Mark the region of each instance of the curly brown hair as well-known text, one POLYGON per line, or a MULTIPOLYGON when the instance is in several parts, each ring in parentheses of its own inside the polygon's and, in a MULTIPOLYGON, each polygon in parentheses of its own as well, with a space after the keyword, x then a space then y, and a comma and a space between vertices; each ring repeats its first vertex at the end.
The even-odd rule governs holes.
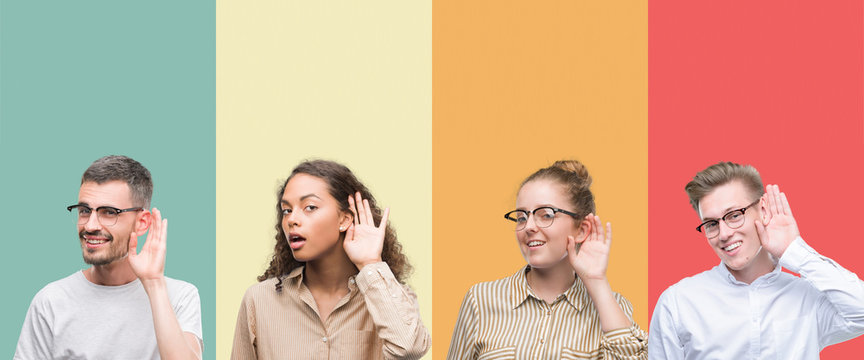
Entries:
MULTIPOLYGON (((282 286, 282 277, 294 269, 304 265, 304 263, 294 258, 282 226, 283 213, 280 206, 280 201, 288 182, 297 174, 305 174, 317 177, 325 181, 328 185, 330 195, 339 202, 341 211, 351 213, 348 200, 349 196, 359 192, 364 199, 368 200, 373 215, 374 223, 380 224, 382 212, 375 199, 369 191, 346 166, 332 161, 322 160, 309 160, 297 165, 289 176, 278 190, 275 209, 277 214, 275 227, 276 233, 276 242, 273 255, 268 269, 261 275, 256 278, 260 282, 277 276, 276 291, 280 293, 282 286)), ((397 280, 404 284, 406 279, 412 270, 407 258, 403 253, 401 244, 397 240, 396 231, 387 222, 381 258, 387 263, 397 280)), ((341 233, 340 240, 344 240, 344 233, 341 233)))

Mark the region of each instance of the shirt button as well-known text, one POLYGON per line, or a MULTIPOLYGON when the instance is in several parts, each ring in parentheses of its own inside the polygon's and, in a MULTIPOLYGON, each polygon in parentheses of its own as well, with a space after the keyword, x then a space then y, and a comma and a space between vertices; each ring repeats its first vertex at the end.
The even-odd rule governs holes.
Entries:
POLYGON ((325 343, 328 341, 327 337, 322 337, 322 342, 326 342, 325 343))
POLYGON ((372 275, 375 273, 372 271, 367 271, 367 274, 371 276, 372 275))
POLYGON ((355 282, 354 278, 350 278, 349 280, 349 284, 354 284, 355 282))
POLYGON ((546 315, 551 315, 551 311, 547 311, 546 315))
POLYGON ((540 343, 543 344, 545 343, 545 339, 540 339, 540 343))

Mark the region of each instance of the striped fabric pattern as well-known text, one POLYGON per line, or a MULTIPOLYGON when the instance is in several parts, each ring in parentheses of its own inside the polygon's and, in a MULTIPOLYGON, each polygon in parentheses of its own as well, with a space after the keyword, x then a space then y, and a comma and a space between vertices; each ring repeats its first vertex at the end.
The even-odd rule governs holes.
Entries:
POLYGON ((275 291, 276 278, 272 278, 251 286, 245 295, 238 315, 231 359, 418 359, 430 348, 430 336, 420 318, 416 295, 406 286, 399 283, 385 262, 365 266, 356 276, 349 278, 349 293, 339 301, 324 323, 320 319, 314 298, 303 282, 303 267, 295 269, 285 277, 281 294, 275 291))
MULTIPOLYGON (((464 298, 450 344, 447 359, 646 359, 647 335, 634 322, 631 327, 603 333, 596 310, 581 280, 577 278, 573 285, 550 305, 535 295, 527 284, 525 275, 530 267, 526 266, 510 277, 474 285, 464 298)), ((618 303, 632 322, 632 306, 625 298, 615 293, 618 303)))

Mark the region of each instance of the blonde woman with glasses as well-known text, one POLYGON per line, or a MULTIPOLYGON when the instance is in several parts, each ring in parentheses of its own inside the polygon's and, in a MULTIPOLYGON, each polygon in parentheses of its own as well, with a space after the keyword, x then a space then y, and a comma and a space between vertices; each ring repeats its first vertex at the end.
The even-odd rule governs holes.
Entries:
POLYGON ((461 306, 448 353, 447 359, 646 359, 646 335, 632 319, 632 307, 628 300, 612 291, 606 276, 612 233, 610 223, 604 227, 595 212, 594 197, 589 188, 592 180, 584 165, 576 160, 560 161, 529 176, 522 184, 517 194, 516 209, 505 214, 505 218, 514 222, 517 243, 527 265, 508 277, 499 280, 475 284, 466 295, 461 306))

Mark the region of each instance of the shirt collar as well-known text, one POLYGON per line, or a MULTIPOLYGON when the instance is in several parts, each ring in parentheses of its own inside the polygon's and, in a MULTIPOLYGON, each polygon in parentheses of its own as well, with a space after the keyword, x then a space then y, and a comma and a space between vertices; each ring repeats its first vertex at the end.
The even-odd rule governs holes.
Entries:
POLYGON ((738 281, 733 274, 729 271, 727 266, 721 261, 719 265, 716 267, 720 273, 721 277, 733 285, 744 285, 744 286, 762 283, 770 283, 774 281, 782 270, 782 268, 779 263, 775 261, 775 265, 774 269, 770 272, 761 276, 754 280, 752 284, 748 284, 744 282, 738 281))
MULTIPOLYGON (((532 297, 539 301, 544 301, 536 296, 528 284, 526 274, 530 269, 530 265, 526 265, 510 277, 510 303, 511 309, 515 309, 525 302, 527 299, 532 297)), ((562 294, 566 302, 577 310, 581 310, 587 302, 587 292, 580 278, 576 277, 573 285, 562 294)))
POLYGON ((293 289, 298 289, 302 283, 304 272, 304 266, 300 266, 295 268, 288 273, 283 279, 286 285, 290 285, 293 289))

